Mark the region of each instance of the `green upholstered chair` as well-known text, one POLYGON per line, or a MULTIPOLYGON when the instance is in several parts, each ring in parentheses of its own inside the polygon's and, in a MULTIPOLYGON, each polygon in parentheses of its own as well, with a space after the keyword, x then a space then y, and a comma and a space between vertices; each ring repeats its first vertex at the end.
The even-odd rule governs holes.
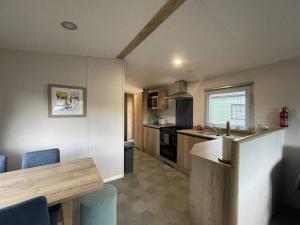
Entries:
POLYGON ((7 171, 7 157, 4 155, 0 154, 0 173, 3 173, 7 171))
POLYGON ((81 216, 80 217, 81 221, 81 225, 116 225, 117 221, 117 189, 112 185, 104 184, 102 188, 95 192, 89 194, 85 196, 80 199, 81 216))

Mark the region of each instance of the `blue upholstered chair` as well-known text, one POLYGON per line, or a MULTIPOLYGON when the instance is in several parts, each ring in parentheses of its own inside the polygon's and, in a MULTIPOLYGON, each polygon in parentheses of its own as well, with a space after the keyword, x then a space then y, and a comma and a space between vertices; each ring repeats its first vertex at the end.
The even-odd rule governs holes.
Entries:
POLYGON ((22 162, 22 169, 30 168, 40 166, 56 163, 60 162, 60 153, 59 149, 50 149, 48 150, 44 150, 38 151, 28 152, 23 155, 22 162))
POLYGON ((8 172, 7 171, 7 157, 4 155, 0 154, 0 173, 8 172))
MULTIPOLYGON (((40 166, 47 165, 60 162, 60 153, 59 149, 50 149, 48 150, 44 150, 38 151, 28 152, 23 155, 22 162, 22 169, 30 168, 40 166)), ((50 207, 49 206, 50 221, 50 225, 57 225, 58 221, 58 217, 60 208, 60 205, 55 205, 50 207)))
POLYGON ((81 225, 116 225, 117 221, 117 189, 112 185, 104 184, 102 188, 95 192, 89 194, 85 196, 80 199, 80 206, 81 216, 80 214, 81 225))
POLYGON ((6 208, 0 209, 0 224, 3 225, 49 225, 49 216, 47 206, 47 201, 45 197, 38 197, 33 199, 11 206, 6 208))

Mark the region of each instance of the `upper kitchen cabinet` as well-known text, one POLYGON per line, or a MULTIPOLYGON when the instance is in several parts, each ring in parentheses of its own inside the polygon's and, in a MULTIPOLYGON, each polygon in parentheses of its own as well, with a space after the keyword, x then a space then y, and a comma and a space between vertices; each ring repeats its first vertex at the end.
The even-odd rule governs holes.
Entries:
POLYGON ((168 91, 165 89, 156 89, 158 90, 153 90, 149 91, 148 96, 148 108, 150 108, 154 110, 163 110, 168 109, 168 99, 166 99, 167 95, 168 95, 168 91))

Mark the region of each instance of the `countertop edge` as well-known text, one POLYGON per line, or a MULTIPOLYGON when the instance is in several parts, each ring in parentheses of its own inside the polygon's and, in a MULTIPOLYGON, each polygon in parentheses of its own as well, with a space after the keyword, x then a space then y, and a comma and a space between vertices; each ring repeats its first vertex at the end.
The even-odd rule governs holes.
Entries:
POLYGON ((244 137, 240 138, 237 140, 235 141, 241 143, 242 143, 253 140, 259 138, 263 137, 270 134, 274 133, 278 131, 284 130, 284 128, 278 127, 274 127, 276 128, 271 128, 270 130, 258 132, 254 134, 244 137))
POLYGON ((219 138, 221 137, 208 136, 204 134, 198 133, 193 132, 193 130, 177 130, 177 133, 180 134, 186 135, 190 136, 197 137, 209 140, 214 140, 219 138))
POLYGON ((157 129, 171 127, 176 127, 176 125, 171 123, 169 124, 163 125, 155 124, 151 125, 153 124, 143 124, 143 126, 152 128, 157 129))

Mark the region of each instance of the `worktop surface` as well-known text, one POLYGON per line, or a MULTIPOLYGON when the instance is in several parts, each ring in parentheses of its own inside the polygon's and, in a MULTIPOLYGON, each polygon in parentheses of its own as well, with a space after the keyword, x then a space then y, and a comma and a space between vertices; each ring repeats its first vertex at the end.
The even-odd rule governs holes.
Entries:
POLYGON ((211 140, 197 144, 196 143, 192 149, 191 154, 191 155, 205 159, 220 165, 220 166, 231 167, 231 165, 220 162, 218 159, 222 154, 222 140, 220 137, 219 139, 211 140))
POLYGON ((183 130, 177 130, 178 135, 179 134, 182 134, 192 136, 203 138, 210 140, 212 140, 217 139, 222 137, 220 136, 218 136, 211 132, 205 132, 207 131, 201 132, 191 129, 185 129, 183 130))
POLYGON ((176 127, 176 125, 171 123, 168 123, 164 125, 156 124, 144 124, 144 126, 153 128, 158 129, 168 127, 176 127))
MULTIPOLYGON (((215 136, 215 138, 212 136, 211 140, 208 139, 207 141, 197 144, 196 143, 192 149, 191 154, 193 156, 200 157, 204 159, 208 160, 223 166, 231 166, 228 164, 223 163, 218 160, 218 159, 222 154, 223 143, 222 142, 222 136, 215 136)), ((282 128, 273 128, 269 130, 257 132, 253 134, 245 136, 238 136, 234 135, 236 139, 232 142, 241 143, 253 140, 257 138, 259 138, 277 131, 281 129, 282 128)), ((197 133, 193 132, 193 130, 183 130, 177 132, 189 135, 203 137, 200 132, 198 135, 197 133)))

